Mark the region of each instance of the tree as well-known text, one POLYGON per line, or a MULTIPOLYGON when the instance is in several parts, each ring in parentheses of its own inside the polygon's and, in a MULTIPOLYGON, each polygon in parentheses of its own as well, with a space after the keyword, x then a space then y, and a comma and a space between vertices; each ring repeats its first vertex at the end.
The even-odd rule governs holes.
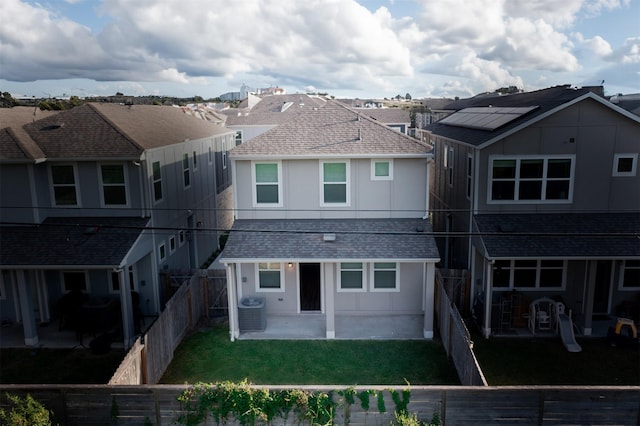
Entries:
POLYGON ((16 395, 12 395, 7 393, 6 396, 10 406, 10 410, 0 409, 0 417, 1 423, 14 426, 48 426, 52 425, 50 417, 50 413, 41 403, 36 400, 29 394, 22 398, 16 395))
POLYGON ((406 93, 405 98, 407 100, 411 100, 412 98, 410 94, 408 93, 406 93))

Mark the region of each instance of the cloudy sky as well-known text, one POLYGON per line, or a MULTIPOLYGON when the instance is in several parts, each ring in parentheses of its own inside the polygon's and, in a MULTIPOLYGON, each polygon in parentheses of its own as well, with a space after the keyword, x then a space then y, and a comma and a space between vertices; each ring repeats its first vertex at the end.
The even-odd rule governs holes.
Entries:
POLYGON ((410 93, 413 98, 468 96, 510 85, 530 90, 561 84, 598 85, 604 80, 605 94, 640 93, 640 0, 167 0, 0 0, 0 91, 16 95, 57 97, 123 94, 215 97, 225 92, 239 91, 242 84, 259 88, 279 85, 291 93, 316 90, 340 97, 381 98, 410 93))

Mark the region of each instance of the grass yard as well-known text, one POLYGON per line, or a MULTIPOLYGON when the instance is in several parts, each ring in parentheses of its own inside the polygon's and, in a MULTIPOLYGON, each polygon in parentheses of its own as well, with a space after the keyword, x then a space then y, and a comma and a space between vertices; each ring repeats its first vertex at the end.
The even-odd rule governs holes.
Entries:
POLYGON ((172 362, 162 379, 161 384, 192 384, 199 382, 241 381, 245 379, 254 384, 278 384, 395 385, 454 385, 459 383, 455 369, 438 343, 421 340, 413 341, 347 340, 244 340, 230 342, 227 326, 216 326, 197 331, 185 338, 176 351, 172 362))
POLYGON ((582 348, 581 352, 571 353, 566 350, 559 338, 497 338, 485 339, 479 336, 474 336, 474 350, 489 386, 515 385, 640 385, 640 349, 636 348, 610 346, 603 338, 588 338, 577 340, 582 348))
POLYGON ((0 350, 0 383, 5 384, 106 384, 110 379, 120 364, 125 355, 123 350, 112 350, 108 353, 103 355, 95 355, 90 350, 81 348, 69 349, 28 349, 6 348, 0 350))

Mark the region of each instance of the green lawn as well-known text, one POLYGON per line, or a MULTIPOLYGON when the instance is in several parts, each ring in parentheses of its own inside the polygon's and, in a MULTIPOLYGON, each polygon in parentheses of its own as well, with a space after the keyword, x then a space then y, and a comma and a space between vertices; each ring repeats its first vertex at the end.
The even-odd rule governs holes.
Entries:
POLYGON ((440 385, 459 384, 455 369, 446 356, 444 350, 438 343, 422 340, 396 340, 392 341, 370 340, 243 340, 230 342, 226 325, 199 330, 186 338, 176 350, 173 361, 160 382, 164 384, 178 384, 202 382, 239 381, 245 379, 254 384, 279 384, 394 385, 440 385))
POLYGON ((485 339, 479 336, 474 336, 474 351, 490 386, 510 385, 640 385, 640 352, 638 348, 620 347, 612 347, 602 338, 586 338, 577 340, 583 349, 579 353, 570 353, 565 349, 559 337, 546 339, 536 338, 497 338, 485 339))

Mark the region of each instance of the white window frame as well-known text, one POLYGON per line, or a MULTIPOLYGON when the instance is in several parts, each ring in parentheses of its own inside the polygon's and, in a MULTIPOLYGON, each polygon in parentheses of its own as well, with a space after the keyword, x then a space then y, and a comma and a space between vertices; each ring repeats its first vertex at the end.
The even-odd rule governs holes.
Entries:
POLYGON ((234 137, 234 140, 235 146, 241 145, 242 144, 244 140, 243 135, 243 131, 241 130, 236 130, 234 137), (239 143, 237 142, 240 141, 239 143))
POLYGON ((370 272, 370 292, 400 292, 400 268, 398 262, 388 261, 380 261, 378 262, 372 262, 369 264, 370 272), (394 271, 395 275, 395 286, 392 288, 377 288, 375 285, 375 275, 376 271, 394 271), (393 263, 395 267, 391 268, 376 268, 376 263, 393 263))
POLYGON ((171 235, 169 238, 169 254, 171 255, 176 252, 177 248, 176 239, 175 235, 171 235))
POLYGON ((190 188, 191 184, 191 168, 190 166, 191 162, 189 158, 189 154, 187 153, 183 153, 182 162, 181 160, 182 166, 182 167, 183 188, 186 189, 190 188))
POLYGON ((576 156, 573 154, 561 155, 522 155, 518 156, 502 155, 493 155, 489 156, 487 187, 487 204, 572 204, 575 178, 575 170, 576 156), (519 200, 520 166, 522 160, 543 160, 543 174, 541 178, 542 187, 541 192, 541 199, 519 200), (559 179, 555 178, 547 178, 549 160, 556 160, 558 159, 571 160, 568 194, 566 199, 546 199, 546 182, 556 180, 566 180, 565 178, 559 179), (493 164, 495 160, 515 161, 515 177, 503 180, 514 180, 514 199, 505 200, 496 200, 492 199, 493 181, 493 164))
POLYGON ((61 289, 63 294, 67 293, 71 290, 67 286, 65 279, 65 274, 84 274, 85 288, 80 290, 84 293, 91 293, 90 289, 89 274, 87 270, 61 270, 60 275, 61 289))
POLYGON ((373 181, 388 181, 393 180, 393 159, 371 159, 371 175, 370 179, 373 181), (384 176, 380 176, 376 175, 376 163, 387 163, 389 168, 388 169, 388 175, 384 176))
POLYGON ((154 204, 160 203, 163 199, 163 190, 162 167, 162 163, 159 161, 153 161, 151 164, 151 173, 152 189, 154 204), (158 163, 158 168, 159 176, 157 179, 154 175, 154 164, 158 163), (158 199, 156 192, 156 183, 160 183, 160 196, 158 199))
POLYGON ((252 197, 253 207, 283 207, 282 172, 282 165, 281 161, 252 161, 251 164, 252 192, 252 197), (256 165, 265 165, 267 164, 275 164, 277 167, 277 185, 278 203, 265 203, 263 202, 259 203, 257 197, 257 185, 274 185, 274 182, 266 183, 258 183, 256 173, 256 165))
POLYGON ((325 207, 349 207, 351 198, 350 193, 350 160, 321 160, 319 169, 320 181, 320 206, 325 207), (324 164, 330 164, 333 163, 345 164, 346 182, 325 182, 324 177, 324 164), (345 196, 346 198, 345 202, 339 202, 335 203, 331 202, 325 202, 325 184, 345 184, 346 186, 345 196))
MULTIPOLYGON (((627 269, 640 270, 640 266, 627 266, 627 260, 622 260, 620 266, 618 289, 621 291, 638 291, 640 288, 640 282, 638 286, 624 286, 624 278, 625 270, 627 269)), ((640 262, 635 259, 628 259, 632 260, 640 262)))
POLYGON ((194 150, 192 154, 192 156, 193 168, 194 172, 198 170, 198 154, 196 150, 194 150))
POLYGON ((509 285, 504 287, 496 287, 492 283, 493 291, 510 291, 514 290, 521 291, 547 291, 545 290, 560 291, 566 289, 568 264, 568 260, 556 259, 510 259, 509 262, 509 285), (560 287, 556 287, 540 286, 541 271, 544 269, 560 269, 559 267, 555 268, 546 267, 542 268, 542 261, 562 261, 562 283, 560 287), (536 274, 535 285, 530 287, 522 287, 514 285, 514 281, 515 271, 519 269, 530 269, 516 266, 515 263, 518 261, 536 261, 536 267, 535 265, 536 274))
POLYGON ((367 291, 366 283, 367 277, 367 270, 366 263, 362 262, 352 261, 347 262, 338 262, 337 265, 338 274, 337 275, 337 292, 352 293, 362 293, 367 291), (343 270, 346 271, 360 271, 362 274, 361 288, 342 288, 342 274, 343 270), (358 263, 362 266, 359 268, 353 268, 343 269, 342 264, 345 263, 358 263))
POLYGON ((167 258, 167 255, 166 244, 163 240, 158 246, 158 253, 159 263, 163 263, 167 258))
POLYGON ((615 153, 613 161, 613 171, 612 176, 619 177, 631 177, 636 176, 637 170, 638 157, 638 153, 615 153), (631 157, 632 161, 632 170, 628 172, 619 172, 618 169, 619 163, 621 159, 626 159, 631 157))
POLYGON ((283 275, 284 265, 282 262, 265 262, 255 262, 255 288, 256 292, 284 292, 285 290, 284 273, 283 275), (260 284, 260 271, 265 271, 271 272, 276 271, 268 266, 278 265, 279 278, 280 286, 277 288, 262 288, 260 284), (265 263, 268 265, 267 269, 261 269, 260 266, 261 263, 265 263))
POLYGON ((128 207, 130 202, 129 196, 128 171, 124 164, 120 163, 100 163, 97 165, 98 171, 98 175, 100 183, 100 198, 101 206, 105 208, 117 208, 128 207), (122 167, 123 172, 123 176, 124 182, 121 184, 105 184, 103 180, 102 169, 103 166, 118 166, 122 167), (116 187, 123 186, 125 193, 125 204, 107 204, 105 201, 104 188, 107 186, 111 186, 116 187))
POLYGON ((222 152, 222 168, 225 169, 227 168, 227 152, 228 151, 224 150, 222 152))
POLYGON ((52 206, 62 208, 78 208, 82 206, 77 165, 74 163, 60 163, 58 164, 50 164, 49 169, 50 188, 51 200, 52 206), (69 184, 58 184, 54 183, 53 178, 53 168, 63 166, 72 167, 73 171, 74 181, 73 185, 69 184), (57 187, 70 187, 73 186, 75 192, 76 200, 76 204, 57 204, 56 200, 55 189, 57 187))
MULTIPOLYGON (((120 288, 116 289, 114 287, 114 275, 119 279, 119 272, 113 271, 107 271, 108 280, 109 284, 109 293, 114 294, 120 294, 120 288)), ((130 279, 130 283, 131 291, 138 291, 137 278, 137 272, 133 265, 129 265, 128 271, 130 279)), ((118 280, 118 286, 120 284, 118 280)))
POLYGON ((185 244, 186 240, 186 231, 184 230, 179 230, 178 232, 178 236, 179 246, 181 247, 185 244))

